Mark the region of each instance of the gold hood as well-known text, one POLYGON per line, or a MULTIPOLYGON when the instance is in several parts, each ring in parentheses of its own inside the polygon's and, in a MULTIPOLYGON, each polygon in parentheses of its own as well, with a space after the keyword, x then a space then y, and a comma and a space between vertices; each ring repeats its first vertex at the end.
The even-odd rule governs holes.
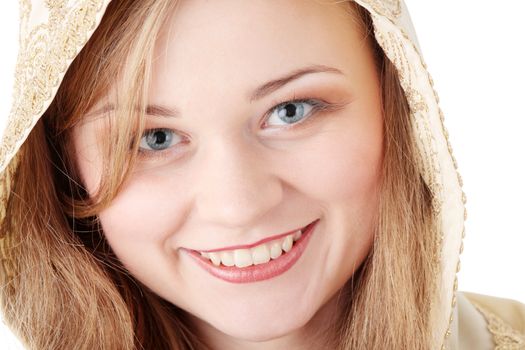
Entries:
MULTIPOLYGON (((443 115, 438 104, 439 100, 421 53, 406 6, 401 0, 355 0, 369 11, 372 17, 377 41, 398 70, 402 86, 409 102, 419 153, 419 168, 434 197, 434 212, 442 227, 440 243, 435 254, 440 263, 439 270, 441 274, 438 297, 433 303, 433 316, 435 349, 456 349, 450 338, 456 304, 457 280, 456 274, 459 269, 459 256, 463 248, 465 209, 465 196, 462 190, 462 183, 443 122, 443 115)), ((110 0, 20 0, 21 11, 20 48, 16 70, 13 103, 0 148, 0 199, 2 203, 0 210, 0 220, 4 220, 11 183, 16 176, 17 152, 38 120, 50 104, 56 93, 68 67, 96 29, 110 0)), ((0 232, 0 258, 7 278, 15 272, 6 251, 10 238, 8 233, 0 232)))

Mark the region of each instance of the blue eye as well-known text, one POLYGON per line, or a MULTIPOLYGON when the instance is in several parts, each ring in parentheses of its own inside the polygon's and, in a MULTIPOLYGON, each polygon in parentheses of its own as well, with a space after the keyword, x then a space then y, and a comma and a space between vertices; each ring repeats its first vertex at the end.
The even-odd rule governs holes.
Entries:
POLYGON ((299 101, 290 101, 282 103, 273 108, 270 115, 265 122, 265 125, 284 125, 297 124, 308 117, 313 110, 317 108, 319 103, 315 101, 307 100, 301 100, 299 101))
POLYGON ((159 128, 161 129, 156 129, 146 130, 143 135, 141 139, 139 147, 141 151, 161 151, 171 147, 174 139, 174 132, 169 129, 159 128))

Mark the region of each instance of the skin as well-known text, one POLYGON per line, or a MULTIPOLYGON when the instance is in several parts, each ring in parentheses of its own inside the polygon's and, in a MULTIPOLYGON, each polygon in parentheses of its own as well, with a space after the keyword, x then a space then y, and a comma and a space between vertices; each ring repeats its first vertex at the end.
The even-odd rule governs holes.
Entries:
MULTIPOLYGON (((114 201, 99 215, 105 235, 117 256, 135 277, 159 295, 187 311, 198 334, 216 349, 302 349, 317 348, 333 335, 324 329, 332 324, 338 311, 337 295, 370 251, 377 211, 383 136, 379 81, 370 49, 351 14, 345 11, 345 4, 325 4, 313 1, 226 0, 222 1, 184 0, 164 29, 156 47, 149 103, 177 111, 178 117, 148 116, 146 128, 167 128, 175 131, 172 145, 163 152, 146 152, 114 201), (304 254, 290 270, 274 278, 254 283, 232 284, 209 275, 184 254, 181 248, 204 250, 251 243, 266 237, 303 227, 318 218, 320 222, 304 254), (275 115, 268 119, 278 102, 291 101, 294 97, 324 101, 337 107, 308 115, 291 129, 286 129, 275 115), (306 74, 254 101, 249 98, 258 87, 269 81, 311 65, 321 65, 338 70, 306 74)), ((89 192, 95 193, 101 174, 101 151, 97 137, 106 126, 103 118, 94 118, 74 128, 74 146, 82 178, 89 192)))

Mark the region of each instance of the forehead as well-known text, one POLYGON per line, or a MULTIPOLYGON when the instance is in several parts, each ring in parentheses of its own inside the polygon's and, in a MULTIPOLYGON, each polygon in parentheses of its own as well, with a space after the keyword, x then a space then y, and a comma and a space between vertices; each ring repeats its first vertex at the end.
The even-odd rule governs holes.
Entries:
POLYGON ((273 77, 309 65, 318 64, 337 67, 343 71, 347 69, 345 63, 355 62, 358 58, 356 53, 363 48, 364 39, 354 14, 350 12, 348 3, 307 0, 224 0, 218 1, 190 0, 181 2, 168 22, 163 28, 156 46, 153 67, 153 87, 169 87, 171 92, 179 95, 223 91, 226 83, 229 91, 254 87, 273 77))

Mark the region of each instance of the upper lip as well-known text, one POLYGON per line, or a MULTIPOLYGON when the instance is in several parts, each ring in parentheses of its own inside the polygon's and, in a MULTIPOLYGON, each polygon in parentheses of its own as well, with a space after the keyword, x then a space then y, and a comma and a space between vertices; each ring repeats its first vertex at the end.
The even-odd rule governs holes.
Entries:
POLYGON ((238 245, 220 248, 199 251, 199 252, 208 253, 227 250, 244 249, 248 249, 266 242, 281 238, 282 237, 286 236, 295 232, 298 230, 304 231, 311 223, 309 223, 309 224, 300 228, 296 229, 283 233, 282 233, 265 238, 253 243, 244 245, 238 245))

